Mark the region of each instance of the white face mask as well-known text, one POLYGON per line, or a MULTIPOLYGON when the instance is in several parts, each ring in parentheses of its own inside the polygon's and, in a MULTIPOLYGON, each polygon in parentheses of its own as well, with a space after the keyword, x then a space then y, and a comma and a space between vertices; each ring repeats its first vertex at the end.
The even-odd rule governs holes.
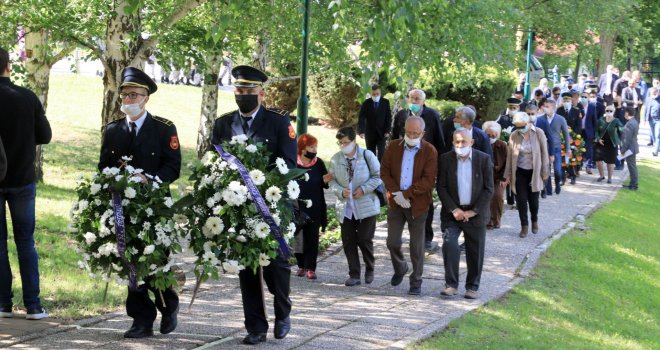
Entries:
POLYGON ((380 95, 378 96, 372 96, 372 100, 377 103, 380 101, 381 96, 380 95))
POLYGON ((554 114, 550 112, 554 112, 549 108, 544 108, 544 111, 547 116, 551 116, 554 114))
POLYGON ((122 104, 120 110, 127 115, 130 116, 134 117, 140 115, 142 108, 139 103, 134 103, 136 104, 122 104))
POLYGON ((605 115, 606 119, 608 122, 612 120, 613 120, 613 113, 607 113, 606 111, 605 115))
POLYGON ((491 138, 490 139, 490 143, 493 144, 497 141, 497 139, 491 138))
POLYGON ((465 157, 469 155, 472 147, 470 146, 464 146, 466 147, 458 148, 454 148, 455 151, 457 155, 461 157, 465 157))
POLYGON ((353 142, 351 142, 351 143, 341 148, 342 153, 346 155, 347 155, 353 152, 355 147, 355 143, 353 142))
POLYGON ((597 98, 589 98, 589 102, 591 103, 595 103, 597 102, 597 98))
POLYGON ((408 146, 413 147, 414 147, 418 146, 421 142, 421 138, 422 137, 413 139, 414 138, 410 138, 406 135, 404 135, 404 140, 408 146))
POLYGON ((564 109, 568 110, 569 108, 570 110, 571 104, 570 102, 569 102, 564 102, 563 105, 564 109))

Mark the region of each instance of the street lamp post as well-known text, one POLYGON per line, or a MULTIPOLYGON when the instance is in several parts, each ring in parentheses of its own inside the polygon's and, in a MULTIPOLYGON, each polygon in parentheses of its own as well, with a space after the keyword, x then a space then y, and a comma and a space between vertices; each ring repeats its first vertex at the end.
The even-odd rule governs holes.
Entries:
POLYGON ((307 95, 308 62, 308 52, 309 30, 309 14, 310 0, 304 0, 304 10, 303 29, 302 34, 303 40, 302 57, 300 81, 300 93, 297 105, 297 134, 300 135, 307 132, 308 118, 308 109, 309 101, 307 95))
POLYGON ((527 101, 530 99, 530 67, 532 51, 532 31, 531 26, 528 30, 527 54, 526 73, 526 78, 524 88, 524 100, 527 101))

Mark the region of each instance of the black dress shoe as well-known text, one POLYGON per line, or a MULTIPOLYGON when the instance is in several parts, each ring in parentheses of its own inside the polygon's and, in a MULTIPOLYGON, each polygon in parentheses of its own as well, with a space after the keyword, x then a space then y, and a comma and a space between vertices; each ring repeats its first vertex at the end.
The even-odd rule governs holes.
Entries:
POLYGON ((571 185, 575 185, 576 181, 576 179, 575 178, 571 178, 570 183, 571 185))
POLYGON ((545 191, 541 191, 541 198, 545 199, 547 196, 545 191))
POLYGON ((245 337, 243 338, 242 343, 244 344, 251 345, 255 345, 266 341, 266 333, 250 333, 245 337))
POLYGON ((166 316, 164 315, 162 316, 160 326, 160 333, 162 334, 166 334, 170 333, 176 329, 178 323, 177 319, 177 316, 179 308, 177 306, 177 309, 171 314, 166 316))
POLYGON ((557 195, 560 194, 561 190, 561 187, 560 186, 556 186, 555 191, 555 192, 557 195))
POLYGON ((144 338, 153 336, 153 329, 149 327, 133 325, 129 330, 124 333, 124 338, 144 338))
POLYGON ((371 284, 373 282, 374 278, 374 272, 372 271, 366 271, 365 274, 365 283, 367 284, 371 284))
POLYGON ((290 318, 288 317, 282 320, 276 320, 275 322, 274 335, 276 339, 284 339, 290 330, 291 326, 290 318))
POLYGON ((421 295, 421 287, 410 287, 408 293, 410 295, 421 295))
POLYGON ((401 274, 394 274, 391 280, 391 285, 394 286, 398 286, 402 281, 405 275, 408 271, 408 267, 406 264, 406 270, 401 274))

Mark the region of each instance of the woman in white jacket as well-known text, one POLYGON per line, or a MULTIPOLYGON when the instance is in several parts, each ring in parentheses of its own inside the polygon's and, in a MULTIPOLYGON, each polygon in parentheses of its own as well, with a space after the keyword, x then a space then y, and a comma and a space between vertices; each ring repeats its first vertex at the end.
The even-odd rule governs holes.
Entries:
POLYGON ((341 150, 332 157, 329 172, 334 174, 334 178, 330 183, 330 187, 338 199, 335 208, 337 217, 341 225, 341 235, 343 247, 349 267, 349 278, 344 282, 347 287, 361 284, 361 266, 358 251, 359 246, 365 265, 365 284, 373 282, 375 260, 373 252, 373 240, 377 216, 380 211, 380 204, 375 190, 381 184, 380 175, 380 165, 376 157, 371 151, 362 149, 355 143, 356 133, 352 127, 346 127, 339 130, 336 136, 341 150))

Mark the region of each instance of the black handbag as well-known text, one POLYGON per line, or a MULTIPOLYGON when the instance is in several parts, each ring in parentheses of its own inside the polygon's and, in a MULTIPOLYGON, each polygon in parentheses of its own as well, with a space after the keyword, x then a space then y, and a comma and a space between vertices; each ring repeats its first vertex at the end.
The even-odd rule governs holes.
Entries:
MULTIPOLYGON (((374 191, 380 202, 380 206, 383 207, 387 206, 386 193, 386 191, 383 184, 381 179, 380 185, 379 183, 378 187, 374 191)), ((363 152, 363 156, 367 165, 369 172, 371 174, 371 170, 369 162, 364 154, 366 152, 363 152)))

